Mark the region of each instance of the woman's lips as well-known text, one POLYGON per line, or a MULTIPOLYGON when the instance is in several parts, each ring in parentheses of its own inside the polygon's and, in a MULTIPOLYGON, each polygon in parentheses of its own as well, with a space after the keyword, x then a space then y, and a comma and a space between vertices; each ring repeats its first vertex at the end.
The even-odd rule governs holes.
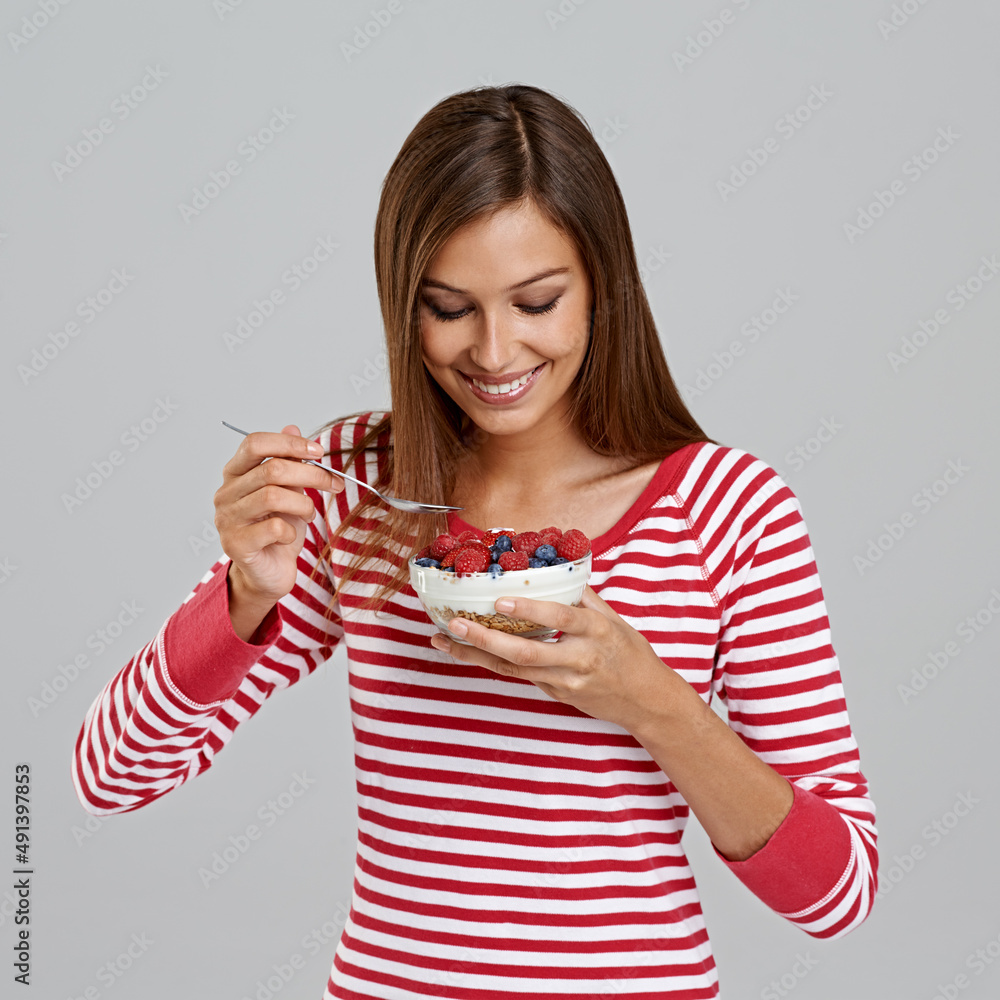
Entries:
POLYGON ((518 388, 505 393, 492 394, 482 390, 474 384, 470 376, 461 373, 463 380, 471 392, 480 400, 491 405, 507 405, 521 399, 533 386, 547 363, 543 363, 530 373, 526 383, 518 388))

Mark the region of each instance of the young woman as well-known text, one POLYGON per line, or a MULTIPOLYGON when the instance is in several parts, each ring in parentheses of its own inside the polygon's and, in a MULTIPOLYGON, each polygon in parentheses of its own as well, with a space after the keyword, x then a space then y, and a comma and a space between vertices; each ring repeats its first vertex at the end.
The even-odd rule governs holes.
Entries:
POLYGON ((875 897, 877 862, 874 809, 852 734, 817 569, 799 504, 782 479, 761 459, 707 439, 676 391, 641 283, 624 203, 609 166, 581 116, 542 89, 510 85, 454 94, 429 111, 410 134, 385 179, 375 229, 376 275, 387 340, 392 409, 336 419, 310 441, 294 425, 245 437, 227 466, 214 502, 223 555, 159 632, 104 688, 87 715, 76 746, 72 774, 83 806, 97 815, 138 809, 207 769, 241 722, 253 716, 271 694, 307 677, 344 641, 349 657, 359 811, 354 893, 325 998, 657 997, 691 1000, 718 996, 718 980, 697 891, 681 840, 690 809, 708 832, 721 863, 774 911, 818 938, 839 938, 866 919, 875 897), (581 528, 592 540, 593 572, 579 607, 514 598, 512 613, 560 630, 556 641, 537 642, 455 619, 456 642, 436 632, 408 583, 406 558, 441 532, 501 526, 521 530, 581 528), (300 459, 323 454, 337 467, 401 497, 461 505, 461 516, 407 515, 300 459), (728 726, 708 705, 714 693, 728 706, 728 726))

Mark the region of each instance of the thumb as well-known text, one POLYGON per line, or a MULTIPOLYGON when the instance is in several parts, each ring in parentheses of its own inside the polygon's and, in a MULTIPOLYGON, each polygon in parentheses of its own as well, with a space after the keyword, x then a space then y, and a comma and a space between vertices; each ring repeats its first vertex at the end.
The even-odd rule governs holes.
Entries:
POLYGON ((298 436, 302 436, 300 431, 297 425, 291 424, 293 425, 287 425, 283 428, 281 433, 291 435, 298 436))

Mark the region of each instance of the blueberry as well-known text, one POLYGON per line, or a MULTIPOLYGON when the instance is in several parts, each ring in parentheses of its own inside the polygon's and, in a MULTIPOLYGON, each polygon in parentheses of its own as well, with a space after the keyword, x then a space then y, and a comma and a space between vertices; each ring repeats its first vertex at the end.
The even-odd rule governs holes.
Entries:
POLYGON ((496 544, 495 544, 489 548, 492 562, 498 562, 499 557, 503 550, 496 544))
POLYGON ((440 568, 440 562, 430 557, 425 557, 415 560, 415 564, 426 568, 431 567, 436 568, 440 568))
POLYGON ((554 559, 557 558, 557 553, 555 548, 548 544, 544 544, 537 547, 534 554, 537 559, 543 560, 545 564, 551 564, 554 559))
POLYGON ((456 572, 455 569, 454 564, 451 565, 446 567, 441 567, 444 571, 453 573, 456 572))
POLYGON ((504 571, 499 563, 492 563, 488 568, 488 572, 492 579, 503 575, 504 571))
POLYGON ((552 562, 552 565, 555 565, 567 563, 569 560, 564 557, 557 556, 552 562))
POLYGON ((513 545, 509 536, 505 535, 501 535, 497 539, 493 546, 497 551, 498 554, 512 550, 513 545))
POLYGON ((529 568, 540 568, 544 567, 548 564, 543 560, 538 558, 534 557, 529 557, 529 568))

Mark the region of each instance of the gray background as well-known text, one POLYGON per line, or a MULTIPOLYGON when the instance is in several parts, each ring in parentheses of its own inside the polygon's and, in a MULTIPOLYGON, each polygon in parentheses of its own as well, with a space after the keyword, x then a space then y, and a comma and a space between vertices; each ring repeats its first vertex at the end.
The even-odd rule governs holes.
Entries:
MULTIPOLYGON (((295 421, 308 433, 333 416, 388 404, 371 238, 381 180, 416 119, 445 95, 483 83, 526 82, 554 91, 582 112, 600 139, 625 195, 655 317, 677 382, 708 387, 688 400, 709 435, 771 462, 801 499, 820 569, 853 725, 878 811, 883 891, 868 922, 838 943, 817 942, 769 912, 718 863, 694 820, 687 837, 726 998, 932 998, 949 985, 963 997, 996 997, 1000 982, 1000 915, 995 902, 997 658, 1000 598, 995 509, 999 282, 985 282, 959 310, 957 292, 1000 247, 996 95, 1000 8, 988 1, 900 3, 894 19, 892 2, 731 2, 721 32, 686 66, 674 59, 725 8, 714 1, 498 3, 405 0, 363 50, 342 50, 386 2, 70 3, 47 20, 38 2, 13 0, 1 15, 2 191, 0 198, 4 476, 0 598, 7 640, 3 735, 5 774, 20 760, 33 765, 33 986, 36 996, 144 998, 248 998, 296 954, 303 958, 280 998, 321 997, 352 884, 355 823, 352 748, 344 651, 241 729, 210 772, 144 809, 90 824, 70 785, 69 757, 85 711, 104 683, 150 638, 219 555, 212 498, 238 439, 218 421, 264 430, 295 421), (338 249, 241 345, 229 351, 222 337, 326 236, 338 249), (316 781, 220 879, 205 886, 197 873, 303 772, 316 781), (205 210, 185 221, 179 208, 233 158, 242 169, 205 210), (118 448, 125 458, 85 501, 68 509, 62 496, 118 448), (798 300, 755 341, 740 331, 785 288, 798 300), (844 226, 897 179, 906 189, 852 240, 844 226), (295 116, 250 163, 239 145, 267 125, 275 107, 295 116), (106 286, 117 268, 133 278, 90 323, 76 309, 106 286), (717 186, 770 137, 772 153, 728 198, 717 186), (105 117, 114 127, 73 170, 53 167, 105 117), (119 615, 123 601, 142 609, 107 650, 94 651, 96 633, 119 615), (776 125, 813 93, 827 96, 787 138, 776 125), (951 130, 936 161, 912 180, 904 164, 951 130), (75 317, 80 331, 48 360, 41 351, 75 317), (88 665, 33 706, 80 653, 88 665), (156 430, 129 450, 121 439, 146 418, 156 430), (114 100, 135 87, 144 100, 123 119, 114 100), (894 371, 890 357, 908 336, 912 357, 894 371), (945 318, 933 339, 917 331, 942 308, 945 318), (41 26, 26 43, 11 39, 33 15, 41 26), (329 938, 320 950, 303 946, 313 930, 329 938), (880 559, 858 562, 883 534, 880 559), (26 378, 35 350, 48 364, 26 378)), ((12 847, 12 790, 0 842, 12 847)), ((0 939, 9 957, 14 926, 5 916, 0 939)))

